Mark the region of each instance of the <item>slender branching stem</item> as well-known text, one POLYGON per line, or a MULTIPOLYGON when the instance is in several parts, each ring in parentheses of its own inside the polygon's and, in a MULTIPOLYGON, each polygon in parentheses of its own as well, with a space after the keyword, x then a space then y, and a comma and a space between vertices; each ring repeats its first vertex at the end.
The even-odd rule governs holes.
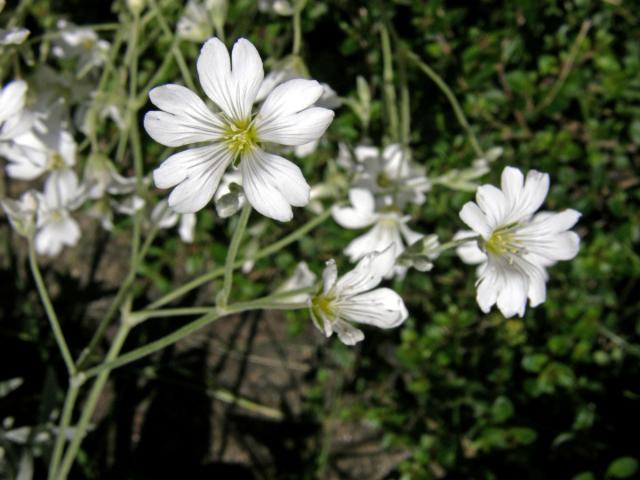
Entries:
POLYGON ((71 418, 80 388, 83 382, 86 377, 82 373, 71 379, 66 395, 62 412, 58 426, 56 438, 52 455, 49 466, 48 479, 53 480, 57 478, 56 474, 59 467, 62 456, 66 436, 66 432, 70 424, 71 418))
POLYGON ((225 263, 223 288, 220 296, 218 299, 218 305, 222 307, 226 306, 231 292, 233 276, 235 265, 234 265, 240 244, 245 231, 252 208, 248 201, 246 202, 242 210, 234 231, 227 254, 225 263))
POLYGON ((396 93, 394 81, 393 57, 388 29, 383 22, 380 26, 380 34, 383 64, 383 73, 384 97, 388 122, 388 131, 391 142, 396 143, 400 141, 399 118, 396 100, 396 93))
POLYGON ((32 274, 36 284, 39 295, 55 337, 56 342, 64 360, 68 372, 70 377, 74 376, 76 372, 76 368, 63 333, 56 313, 50 299, 46 285, 43 279, 38 265, 36 252, 32 240, 29 243, 29 261, 32 274))
MULTIPOLYGON (((73 437, 67 450, 64 456, 59 470, 56 476, 57 480, 65 480, 67 477, 78 453, 80 445, 85 435, 98 400, 110 373, 110 369, 104 368, 98 375, 92 386, 88 397, 82 409, 79 421, 75 428, 73 437)), ((108 364, 117 357, 125 341, 130 330, 130 325, 126 322, 122 322, 103 364, 108 364)), ((58 432, 58 435, 63 435, 63 432, 58 432)))
POLYGON ((457 99, 447 84, 436 72, 413 52, 405 48, 403 54, 409 59, 414 62, 419 69, 423 71, 438 87, 445 95, 449 101, 454 111, 456 117, 458 121, 467 134, 470 143, 476 155, 480 157, 484 157, 484 153, 457 99))
MULTIPOLYGON (((234 268, 237 268, 245 262, 249 260, 256 261, 265 257, 269 256, 303 237, 310 231, 322 223, 332 214, 329 208, 296 230, 270 245, 260 250, 252 257, 235 261, 234 268)), ((183 285, 177 288, 148 305, 146 309, 156 309, 182 296, 196 288, 224 274, 224 268, 216 268, 199 276, 183 285)))

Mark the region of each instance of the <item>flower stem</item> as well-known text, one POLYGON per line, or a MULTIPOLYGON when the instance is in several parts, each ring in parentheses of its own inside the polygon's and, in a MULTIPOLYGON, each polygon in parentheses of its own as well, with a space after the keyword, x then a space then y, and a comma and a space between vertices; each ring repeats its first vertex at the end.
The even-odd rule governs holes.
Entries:
MULTIPOLYGON (((70 444, 63 458, 61 467, 56 476, 57 480, 65 480, 68 475, 77 455, 81 443, 84 437, 98 400, 110 373, 110 369, 106 368, 101 370, 93 385, 81 412, 80 419, 75 428, 74 435, 70 444)), ((103 364, 106 365, 117 357, 127 337, 131 327, 127 322, 122 322, 103 364)))
MULTIPOLYGON (((276 298, 278 294, 273 298, 269 296, 250 301, 231 304, 224 308, 217 307, 211 309, 208 313, 161 338, 120 356, 116 360, 111 359, 84 372, 87 377, 98 375, 107 370, 111 370, 133 362, 175 343, 183 338, 215 321, 225 316, 252 310, 265 310, 269 309, 280 310, 308 309, 307 303, 290 303, 278 302, 276 298)), ((137 314, 133 313, 131 318, 135 321, 137 314)))
POLYGON ((382 51, 383 65, 384 96, 389 125, 389 135, 392 143, 396 143, 400 140, 399 125, 399 117, 396 102, 396 93, 394 83, 393 57, 390 44, 389 31, 383 22, 380 26, 380 34, 382 51))
POLYGON ((107 312, 100 322, 91 340, 86 348, 81 353, 77 361, 78 368, 82 368, 93 352, 104 335, 109 324, 124 301, 135 278, 137 271, 145 257, 148 250, 155 237, 159 227, 155 224, 147 236, 143 245, 136 257, 136 262, 130 266, 129 273, 118 290, 107 312))
POLYGON ((48 480, 53 480, 57 478, 56 475, 61 459, 66 436, 66 432, 70 424, 71 417, 79 391, 85 377, 83 373, 71 379, 69 387, 67 391, 59 424, 53 452, 49 466, 48 480))
MULTIPOLYGON (((241 266, 245 261, 250 260, 256 261, 262 258, 269 256, 294 242, 319 225, 329 217, 332 212, 328 209, 288 235, 259 251, 249 259, 245 259, 239 260, 234 263, 234 268, 241 266)), ((164 305, 184 295, 190 291, 218 277, 224 273, 224 268, 216 268, 199 276, 153 302, 146 307, 148 309, 155 309, 164 305)))
POLYGON ((302 44, 301 19, 301 15, 304 5, 305 1, 298 1, 294 7, 293 20, 293 40, 292 55, 299 56, 301 50, 302 44))
MULTIPOLYGON (((197 91, 194 81, 183 55, 179 48, 177 42, 172 45, 171 51, 175 58, 182 75, 183 79, 189 88, 194 91, 197 91)), ((155 0, 150 0, 149 4, 157 16, 158 21, 165 35, 173 39, 174 35, 171 30, 165 18, 155 0)))
POLYGON ((480 157, 484 157, 484 153, 459 103, 452 91, 443 79, 428 65, 409 49, 405 48, 404 54, 417 65, 419 69, 423 71, 440 89, 445 94, 451 105, 458 121, 467 134, 468 138, 475 153, 480 157))
POLYGON ((224 280, 222 292, 217 302, 219 306, 224 307, 226 306, 231 292, 232 285, 233 273, 235 266, 234 264, 237 254, 252 208, 249 202, 246 202, 241 212, 240 217, 234 231, 226 258, 224 272, 224 280))
POLYGON ((74 376, 76 372, 76 367, 74 363, 63 333, 57 316, 52 304, 44 281, 41 274, 37 261, 36 252, 33 244, 30 240, 29 245, 29 259, 31 271, 36 284, 41 301, 44 307, 56 341, 65 363, 70 377, 74 376))
POLYGON ((592 24, 592 20, 585 20, 582 24, 579 32, 573 44, 566 60, 563 64, 559 75, 552 88, 534 110, 534 114, 539 114, 549 106, 555 99, 562 88, 572 69, 579 51, 581 45, 585 39, 592 24))

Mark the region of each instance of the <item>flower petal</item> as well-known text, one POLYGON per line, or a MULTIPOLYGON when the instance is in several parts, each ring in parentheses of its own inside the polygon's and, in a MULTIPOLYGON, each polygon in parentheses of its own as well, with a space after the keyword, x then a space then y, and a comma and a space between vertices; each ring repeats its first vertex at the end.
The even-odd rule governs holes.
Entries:
POLYGON ((258 138, 263 142, 270 142, 290 146, 299 146, 318 139, 323 135, 333 119, 334 115, 334 111, 319 107, 313 107, 294 114, 279 116, 262 117, 258 115, 255 126, 258 138))
POLYGON ((402 299, 396 292, 388 288, 380 288, 351 297, 346 301, 339 302, 339 313, 342 318, 354 322, 371 325, 381 328, 387 329, 396 327, 405 321, 408 316, 408 312, 402 299))
POLYGON ((310 188, 300 170, 295 164, 279 156, 271 154, 255 148, 243 156, 240 166, 243 179, 243 187, 247 199, 256 210, 266 216, 279 221, 290 221, 293 216, 291 206, 303 207, 309 202, 310 188))
POLYGON ((171 208, 180 213, 193 213, 201 209, 210 201, 216 190, 221 178, 232 159, 231 152, 219 143, 191 149, 174 154, 162 163, 153 173, 154 181, 159 188, 166 188, 177 185, 169 197, 168 201, 171 208))
POLYGON ((476 201, 481 210, 484 212, 488 225, 493 229, 502 225, 508 212, 508 205, 504 193, 499 189, 491 185, 483 185, 478 188, 476 194, 476 201))
POLYGON ((354 268, 338 279, 335 286, 337 293, 341 296, 347 296, 354 295, 365 292, 377 286, 385 275, 387 275, 393 268, 395 263, 396 255, 395 249, 391 246, 380 252, 376 252, 369 254, 362 258, 354 268))
POLYGON ((463 222, 473 230, 487 240, 491 235, 491 229, 488 223, 485 215, 475 202, 467 202, 460 211, 459 215, 463 222))
POLYGON ((232 76, 236 89, 236 101, 240 103, 238 106, 243 119, 249 117, 251 113, 252 107, 264 77, 263 64, 258 51, 252 43, 244 38, 240 38, 234 45, 232 52, 232 76))
POLYGON ((174 154, 170 156, 157 168, 153 172, 154 182, 158 188, 170 188, 178 184, 191 177, 200 175, 202 169, 208 169, 215 170, 217 179, 213 187, 214 191, 217 187, 220 180, 221 176, 232 159, 231 154, 222 144, 213 144, 195 148, 188 149, 174 154))
POLYGON ((322 276, 323 286, 323 293, 327 293, 333 288, 336 283, 337 279, 337 269, 336 264, 334 259, 331 259, 326 262, 325 270, 324 268, 322 276))
POLYGON ((234 46, 232 54, 234 73, 231 69, 231 62, 227 48, 218 38, 211 38, 203 46, 197 61, 197 70, 202 87, 207 95, 226 115, 235 120, 245 120, 250 116, 252 105, 263 77, 262 62, 256 49, 249 41, 243 38, 239 39, 234 46))
POLYGON ((480 277, 477 284, 476 300, 483 313, 488 313, 496 302, 498 294, 502 286, 502 280, 494 268, 488 264, 484 263, 479 268, 479 275, 480 277))
POLYGON ((26 82, 18 79, 7 84, 0 92, 0 124, 6 120, 18 114, 24 107, 27 86, 26 82))
POLYGON ((505 318, 509 318, 515 315, 522 317, 525 311, 527 300, 527 296, 529 289, 529 284, 528 277, 514 270, 504 270, 500 273, 504 276, 502 287, 498 293, 496 304, 505 318))
POLYGON ((61 219, 56 221, 48 222, 39 229, 34 238, 36 251, 40 254, 52 257, 58 255, 62 249, 64 245, 72 246, 76 244, 80 238, 81 232, 77 222, 67 214, 61 219))
POLYGON ((186 213, 181 216, 178 232, 180 237, 183 242, 187 243, 191 243, 194 241, 194 237, 196 222, 196 217, 195 213, 186 213))
POLYGON ((504 169, 501 176, 501 188, 506 198, 508 208, 513 209, 517 204, 522 193, 524 182, 524 177, 521 171, 516 168, 507 166, 504 169))
POLYGON ((546 198, 549 188, 549 175, 535 170, 531 170, 527 174, 517 211, 520 218, 530 216, 538 210, 546 198))
POLYGON ((364 339, 364 335, 362 331, 353 326, 347 322, 338 320, 333 324, 333 329, 338 336, 338 337, 345 345, 352 346, 358 343, 364 339))
POLYGON ((289 116, 307 109, 319 99, 323 91, 322 87, 316 80, 298 79, 291 79, 279 85, 272 90, 265 100, 258 113, 258 117, 267 120, 273 118, 284 117, 289 116))
MULTIPOLYGON (((469 264, 479 264, 487 261, 487 256, 479 247, 476 239, 461 244, 456 248, 456 252, 463 262, 469 264)), ((477 233, 472 231, 459 231, 453 236, 453 241, 472 237, 477 237, 477 233)))
POLYGON ((349 190, 349 198, 353 207, 347 207, 336 205, 332 207, 332 215, 335 221, 340 225, 346 228, 353 229, 363 228, 372 225, 379 216, 374 213, 375 207, 375 200, 372 193, 368 189, 354 188, 349 190))
POLYGON ((354 262, 359 260, 369 253, 380 252, 391 246, 394 251, 396 256, 400 254, 404 249, 400 235, 399 230, 385 224, 377 223, 374 227, 364 234, 351 241, 349 245, 345 248, 344 253, 349 256, 350 261, 354 262))

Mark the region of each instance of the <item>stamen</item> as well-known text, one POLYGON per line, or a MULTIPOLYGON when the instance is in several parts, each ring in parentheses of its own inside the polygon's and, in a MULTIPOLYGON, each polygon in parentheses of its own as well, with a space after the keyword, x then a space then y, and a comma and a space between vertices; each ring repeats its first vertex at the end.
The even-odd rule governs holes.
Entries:
POLYGON ((249 120, 244 121, 230 122, 225 130, 224 137, 227 146, 233 153, 236 158, 237 158, 250 150, 258 143, 257 133, 253 123, 249 120))
POLYGON ((513 225, 509 225, 496 229, 488 240, 484 242, 484 248, 487 252, 496 256, 505 256, 506 253, 508 257, 509 263, 513 263, 513 259, 511 255, 517 255, 522 253, 524 249, 522 244, 518 240, 515 234, 517 224, 513 225))
POLYGON ((315 315, 319 318, 328 318, 332 319, 336 317, 336 308, 334 304, 335 298, 331 295, 317 295, 311 298, 311 307, 315 315))

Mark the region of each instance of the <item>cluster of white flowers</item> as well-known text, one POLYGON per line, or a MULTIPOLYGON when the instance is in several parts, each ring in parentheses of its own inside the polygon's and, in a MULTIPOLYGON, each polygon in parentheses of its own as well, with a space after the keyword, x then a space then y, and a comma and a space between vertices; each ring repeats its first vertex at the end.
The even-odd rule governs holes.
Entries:
MULTIPOLYGON (((352 323, 367 324, 386 329, 396 327, 409 317, 403 300, 393 289, 377 287, 383 279, 403 279, 410 265, 427 272, 442 252, 453 245, 464 262, 478 264, 477 302, 486 314, 495 303, 505 317, 524 314, 527 298, 533 308, 545 301, 547 269, 557 261, 571 259, 578 253, 579 237, 570 231, 580 216, 574 209, 559 213, 537 212, 549 188, 549 176, 532 170, 525 178, 517 168, 507 167, 502 174, 502 191, 488 184, 477 188, 476 201, 465 204, 459 216, 473 231, 460 231, 451 241, 441 245, 436 235, 419 232, 412 216, 427 200, 427 194, 436 184, 466 191, 477 186, 473 181, 490 170, 488 164, 501 154, 496 148, 465 170, 453 170, 439 177, 429 177, 408 146, 395 143, 379 148, 366 143, 352 148, 340 143, 336 163, 340 172, 311 188, 299 167, 284 156, 306 157, 314 152, 342 102, 329 86, 308 78, 307 70, 296 55, 282 61, 265 77, 262 59, 252 43, 241 37, 230 50, 215 36, 204 43, 197 61, 198 77, 207 99, 179 84, 166 84, 151 89, 149 99, 159 109, 145 113, 144 129, 157 142, 168 147, 190 147, 170 155, 151 174, 159 189, 173 189, 168 197, 149 209, 149 225, 165 229, 177 226, 182 241, 193 243, 197 212, 214 200, 219 218, 233 216, 246 202, 264 217, 286 223, 294 217, 293 207, 307 207, 317 213, 328 198, 333 219, 344 229, 368 230, 345 246, 344 253, 356 267, 338 279, 336 261, 329 260, 315 293, 292 293, 288 301, 307 303, 315 326, 328 337, 335 332, 344 344, 354 345, 365 337, 352 323)), ((42 193, 30 189, 17 201, 2 199, 2 204, 16 231, 32 240, 38 254, 57 256, 64 246, 74 246, 81 237, 80 226, 71 213, 88 203, 86 215, 98 219, 106 230, 114 229, 113 213, 133 215, 149 206, 138 194, 148 179, 123 176, 111 160, 95 151, 85 159, 81 180, 74 169, 79 162, 73 122, 69 122, 71 102, 82 114, 76 127, 85 134, 93 128, 87 119, 99 100, 91 89, 76 87, 104 63, 110 46, 93 31, 60 21, 52 52, 58 59, 75 62, 75 76, 65 83, 78 97, 36 96, 27 102, 28 83, 21 79, 6 84, 0 93, 0 156, 7 160, 7 176, 30 182, 45 176, 42 193)), ((210 37, 226 14, 226 1, 189 1, 177 27, 179 37, 198 42, 210 37)), ((303 262, 280 293, 316 285, 316 277, 303 262)), ((107 112, 122 129, 122 116, 116 104, 102 105, 101 115, 107 112)), ((287 2, 261 2, 262 8, 285 14, 287 2)), ((258 237, 264 229, 264 219, 248 230, 258 237)), ((368 94, 359 78, 359 95, 364 103, 368 94)), ((254 237, 246 246, 248 252, 259 244, 254 237)), ((254 262, 247 261, 242 270, 249 271, 254 262)), ((44 72, 47 78, 58 79, 58 75, 44 72)), ((8 32, 0 32, 0 40, 8 37, 8 32)))
MULTIPOLYGON (((20 79, 9 82, 0 89, 0 158, 6 160, 5 170, 8 177, 21 181, 38 182, 43 178, 41 192, 29 187, 17 201, 7 198, 0 199, 0 203, 17 232, 31 240, 38 254, 54 257, 60 254, 64 246, 74 246, 81 237, 80 225, 71 213, 83 207, 87 216, 97 219, 106 230, 113 229, 113 213, 132 215, 143 207, 146 202, 135 194, 137 182, 135 177, 124 177, 109 159, 99 154, 91 154, 84 162, 84 171, 78 172, 78 146, 75 140, 74 122, 69 120, 72 107, 86 115, 88 107, 94 100, 95 79, 86 75, 103 64, 109 44, 99 38, 94 30, 74 26, 62 21, 58 23, 59 35, 54 38, 52 52, 57 59, 73 62, 77 75, 66 79, 63 73, 39 67, 30 82, 20 79)), ((157 227, 162 228, 168 223, 165 218, 157 227)), ((185 231, 185 241, 192 237, 185 231)))

